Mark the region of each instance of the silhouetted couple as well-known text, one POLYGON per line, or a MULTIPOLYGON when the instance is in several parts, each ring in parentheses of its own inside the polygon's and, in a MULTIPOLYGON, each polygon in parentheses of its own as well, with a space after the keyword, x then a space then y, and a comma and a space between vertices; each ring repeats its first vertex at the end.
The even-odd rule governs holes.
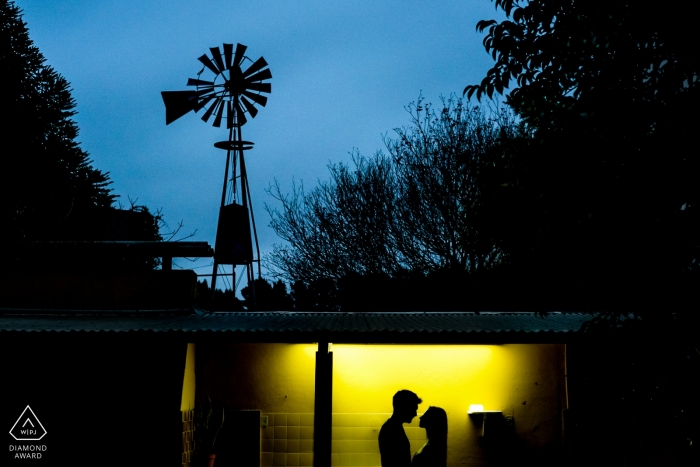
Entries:
POLYGON ((402 389, 393 396, 393 414, 383 425, 379 434, 379 444, 382 467, 446 467, 447 435, 447 418, 446 413, 442 408, 430 406, 420 419, 420 426, 426 430, 428 442, 411 458, 410 444, 403 428, 403 423, 410 423, 417 414, 418 406, 422 401, 414 392, 402 389))

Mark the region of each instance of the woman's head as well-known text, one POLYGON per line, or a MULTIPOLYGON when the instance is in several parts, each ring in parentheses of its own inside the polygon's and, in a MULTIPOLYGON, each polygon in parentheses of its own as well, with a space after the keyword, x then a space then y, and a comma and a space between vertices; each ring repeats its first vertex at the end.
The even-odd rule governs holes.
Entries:
MULTIPOLYGON (((426 429, 427 432, 434 432, 436 435, 444 433, 445 437, 447 433, 447 416, 445 410, 441 408, 433 406, 430 406, 428 409, 420 418, 419 426, 426 429)), ((432 434, 428 433, 428 437, 432 434)))

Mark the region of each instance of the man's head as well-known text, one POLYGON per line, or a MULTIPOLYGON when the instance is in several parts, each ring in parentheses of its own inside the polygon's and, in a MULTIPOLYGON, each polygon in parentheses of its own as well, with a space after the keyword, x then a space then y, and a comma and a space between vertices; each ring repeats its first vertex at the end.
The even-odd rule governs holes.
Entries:
POLYGON ((394 418, 395 416, 403 423, 410 423, 417 414, 418 405, 423 402, 416 394, 411 391, 403 389, 397 392, 393 397, 394 418))

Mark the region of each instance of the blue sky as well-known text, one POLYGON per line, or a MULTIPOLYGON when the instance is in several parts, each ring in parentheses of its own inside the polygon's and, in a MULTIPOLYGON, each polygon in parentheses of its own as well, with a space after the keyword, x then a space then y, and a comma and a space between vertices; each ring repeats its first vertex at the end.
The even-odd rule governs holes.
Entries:
MULTIPOLYGON (((483 35, 474 31, 477 20, 502 18, 489 0, 451 1, 331 1, 249 1, 19 0, 31 37, 49 63, 71 83, 78 110, 79 142, 90 154, 96 168, 110 173, 114 191, 128 207, 128 197, 155 209, 161 209, 171 228, 184 221, 183 233, 197 232, 191 240, 214 242, 226 153, 213 147, 213 143, 227 138, 227 130, 214 128, 192 113, 167 126, 160 91, 186 89, 185 83, 202 68, 196 57, 225 42, 247 44, 247 55, 254 60, 263 55, 272 71, 272 89, 267 106, 243 127, 243 138, 256 144, 245 156, 261 248, 264 253, 280 241, 269 227, 263 204, 275 202, 264 190, 276 179, 287 192, 294 181, 303 181, 307 190, 327 177, 327 163, 348 162, 353 148, 368 156, 383 147, 382 136, 410 122, 404 107, 421 94, 428 102, 438 103, 441 95, 460 94, 466 85, 478 83, 493 63, 482 47, 483 35)), ((180 261, 179 265, 210 274, 209 259, 191 263, 180 261)))

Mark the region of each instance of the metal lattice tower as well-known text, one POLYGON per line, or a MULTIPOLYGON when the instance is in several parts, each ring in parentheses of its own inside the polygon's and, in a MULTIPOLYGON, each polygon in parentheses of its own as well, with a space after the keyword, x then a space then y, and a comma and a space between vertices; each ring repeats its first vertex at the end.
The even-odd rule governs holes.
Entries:
POLYGON ((188 79, 187 85, 195 89, 180 91, 165 91, 161 92, 166 109, 166 125, 171 123, 191 111, 197 112, 204 109, 202 120, 207 122, 214 116, 213 126, 220 128, 224 119, 228 130, 228 140, 215 143, 214 147, 227 151, 212 274, 212 295, 215 289, 219 265, 232 265, 232 287, 235 287, 235 267, 243 264, 246 268, 248 282, 254 298, 254 264, 257 263, 258 277, 261 277, 259 248, 245 164, 244 152, 253 148, 253 143, 242 139, 242 126, 248 122, 247 115, 254 119, 258 112, 256 104, 265 107, 268 98, 262 94, 271 93, 271 84, 265 81, 273 78, 267 63, 262 56, 254 62, 245 56, 246 46, 237 43, 234 53, 233 44, 223 44, 223 55, 219 47, 210 48, 211 58, 206 54, 197 58, 204 66, 195 78, 188 79), (252 62, 244 69, 246 61, 252 62))

